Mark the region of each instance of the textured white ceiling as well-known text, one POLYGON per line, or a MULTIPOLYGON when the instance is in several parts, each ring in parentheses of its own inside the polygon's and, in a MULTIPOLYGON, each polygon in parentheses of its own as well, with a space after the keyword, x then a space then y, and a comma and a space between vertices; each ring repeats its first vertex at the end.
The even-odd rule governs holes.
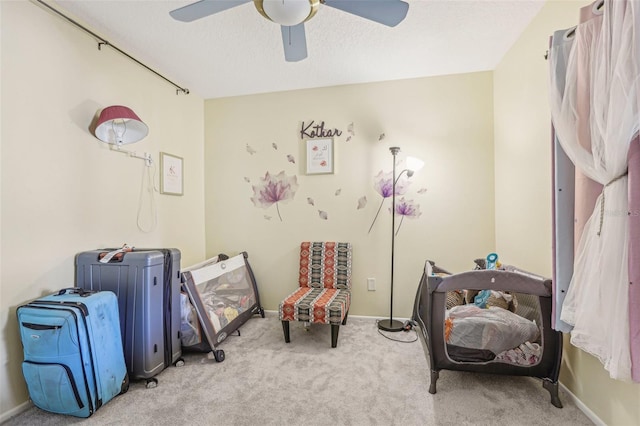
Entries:
POLYGON ((179 22, 168 16, 170 11, 193 1, 145 0, 58 0, 49 4, 87 26, 100 36, 179 85, 206 99, 269 92, 492 70, 541 8, 546 0, 408 0, 410 6, 406 19, 396 27, 391 28, 321 5, 317 15, 305 24, 308 52, 308 59, 294 63, 285 62, 279 26, 262 17, 251 2, 190 23, 179 22))

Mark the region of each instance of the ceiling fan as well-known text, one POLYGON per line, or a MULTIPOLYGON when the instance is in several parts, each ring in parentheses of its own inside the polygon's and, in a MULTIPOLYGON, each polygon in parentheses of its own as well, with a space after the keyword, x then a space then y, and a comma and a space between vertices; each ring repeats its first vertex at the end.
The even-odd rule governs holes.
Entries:
POLYGON ((307 50, 304 23, 315 16, 321 4, 391 27, 395 26, 405 19, 410 4, 401 0, 201 0, 171 11, 170 15, 178 21, 189 22, 247 3, 252 1, 259 13, 269 20, 281 25, 281 30, 286 62, 297 62, 307 57, 307 50))

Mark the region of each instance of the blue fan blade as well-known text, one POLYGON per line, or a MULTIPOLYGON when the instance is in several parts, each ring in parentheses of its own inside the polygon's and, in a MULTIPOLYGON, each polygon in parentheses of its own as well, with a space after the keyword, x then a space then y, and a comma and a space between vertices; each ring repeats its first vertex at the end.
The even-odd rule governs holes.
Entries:
POLYGON ((355 15, 390 27, 394 27, 404 20, 408 11, 409 3, 399 0, 325 0, 324 5, 338 9, 355 15))
POLYGON ((304 23, 293 26, 281 26, 281 29, 285 58, 287 62, 296 62, 306 58, 307 56, 306 37, 305 32, 304 23))
POLYGON ((201 0, 196 2, 171 11, 170 14, 176 20, 184 22, 189 22, 217 13, 249 2, 253 0, 201 0))

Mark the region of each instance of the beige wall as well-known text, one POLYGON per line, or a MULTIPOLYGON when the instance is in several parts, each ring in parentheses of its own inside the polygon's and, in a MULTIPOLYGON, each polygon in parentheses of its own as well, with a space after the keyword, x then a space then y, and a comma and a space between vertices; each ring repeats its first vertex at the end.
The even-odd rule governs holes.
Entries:
MULTIPOLYGON (((375 174, 392 170, 389 146, 401 146, 400 162, 407 154, 423 158, 427 166, 413 177, 406 197, 420 204, 421 218, 405 221, 396 239, 395 316, 409 316, 424 259, 431 258, 453 271, 468 269, 472 259, 496 249, 504 260, 549 275, 551 267, 549 117, 546 94, 547 63, 542 59, 550 32, 575 24, 580 1, 551 1, 544 9, 494 72, 320 89, 204 101, 195 95, 177 96, 171 86, 107 48, 99 52, 93 39, 29 2, 0 2, 1 101, 0 106, 0 236, 0 324, 1 328, 0 421, 28 399, 19 367, 22 358, 14 311, 19 304, 73 282, 73 257, 78 251, 127 243, 139 246, 172 246, 182 249, 184 266, 210 255, 248 251, 266 309, 275 309, 280 299, 296 285, 297 244, 304 239, 344 239, 354 243, 354 315, 388 316, 391 226, 387 200, 371 233, 366 233, 382 198, 372 189, 375 174), (185 196, 177 197, 156 194, 158 228, 147 234, 137 229, 136 219, 143 162, 105 149, 86 129, 98 109, 118 102, 132 107, 150 127, 150 136, 129 149, 151 153, 156 163, 160 150, 185 158, 185 196), (304 143, 297 137, 301 121, 319 120, 344 132, 335 139, 336 174, 307 176, 304 172, 304 143), (274 206, 265 210, 252 205, 253 188, 266 171, 297 176, 299 187, 292 202, 279 204, 282 222, 274 206), (370 276, 377 279, 377 291, 368 293, 365 282, 370 276), (347 142, 349 124, 354 123, 355 135, 347 142), (366 195, 366 207, 358 209, 358 199, 366 195), (328 220, 320 219, 318 209, 328 213, 328 220), (286 160, 287 153, 294 156, 295 164, 286 160)), ((609 380, 597 360, 567 344, 561 379, 596 415, 610 425, 640 424, 640 386, 609 380)))
MULTIPOLYGON (((547 48, 549 36, 556 30, 577 25, 579 8, 589 3, 584 1, 549 1, 494 71, 495 105, 496 246, 499 251, 515 263, 548 275, 551 273, 551 169, 550 114, 548 104, 548 65, 543 56, 547 48)), ((561 380, 596 416, 609 425, 640 425, 640 385, 611 380, 599 362, 591 356, 571 346, 565 337, 564 359, 561 371, 561 380)))
MULTIPOLYGON (((128 243, 140 247, 176 247, 182 250, 184 265, 204 259, 204 171, 202 161, 204 137, 204 101, 195 95, 177 96, 174 87, 109 48, 98 49, 94 39, 30 2, 1 1, 0 6, 2 91, 1 140, 1 222, 0 343, 0 421, 28 399, 21 373, 22 352, 16 322, 16 307, 29 300, 72 284, 74 279, 74 255, 79 251, 128 243), (150 153, 157 165, 160 150, 185 158, 184 197, 155 194, 158 225, 154 231, 146 233, 137 228, 137 214, 144 162, 110 150, 91 135, 87 129, 97 110, 112 104, 123 104, 131 107, 150 127, 147 139, 126 148, 150 153)), ((143 222, 147 223, 150 209, 146 209, 143 222)))
POLYGON ((265 309, 277 309, 279 301, 296 287, 299 243, 305 240, 347 240, 354 245, 352 315, 389 316, 391 216, 388 210, 391 200, 387 199, 372 232, 368 231, 382 199, 374 190, 374 177, 379 171, 390 172, 393 166, 389 146, 401 146, 399 172, 408 154, 425 160, 425 167, 415 174, 405 197, 419 203, 422 214, 418 219, 404 221, 395 242, 394 316, 409 317, 425 260, 429 258, 452 270, 470 269, 475 258, 494 250, 493 147, 492 73, 482 73, 346 86, 211 100, 205 101, 206 143, 205 153, 207 253, 247 251, 256 275, 265 309), (324 121, 327 128, 339 128, 344 133, 334 139, 336 172, 330 175, 305 175, 305 142, 298 137, 301 122, 324 121), (296 176, 299 187, 292 201, 278 206, 282 217, 280 222, 275 205, 265 209, 255 207, 250 199, 253 195, 252 185, 258 184, 267 171, 273 175, 283 171, 289 176, 296 176), (377 291, 367 291, 366 278, 376 278, 377 291), (367 197, 366 207, 358 209, 358 199, 367 197), (347 141, 350 122, 356 135, 347 141), (327 221, 320 218, 319 209, 328 213, 327 221), (295 164, 287 161, 287 154, 295 156, 295 164), (250 155, 247 145, 256 152, 250 155), (379 141, 381 132, 387 136, 379 141))

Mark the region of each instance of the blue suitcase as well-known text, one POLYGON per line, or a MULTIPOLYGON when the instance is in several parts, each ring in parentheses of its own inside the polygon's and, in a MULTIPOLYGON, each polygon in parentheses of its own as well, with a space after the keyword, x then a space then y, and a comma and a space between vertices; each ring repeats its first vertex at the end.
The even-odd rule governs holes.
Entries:
POLYGON ((61 290, 57 293, 39 299, 17 308, 17 314, 24 354, 22 369, 31 400, 37 407, 50 412, 81 417, 88 417, 118 394, 127 392, 129 383, 121 339, 117 298, 112 291, 92 292, 74 288, 61 290))

